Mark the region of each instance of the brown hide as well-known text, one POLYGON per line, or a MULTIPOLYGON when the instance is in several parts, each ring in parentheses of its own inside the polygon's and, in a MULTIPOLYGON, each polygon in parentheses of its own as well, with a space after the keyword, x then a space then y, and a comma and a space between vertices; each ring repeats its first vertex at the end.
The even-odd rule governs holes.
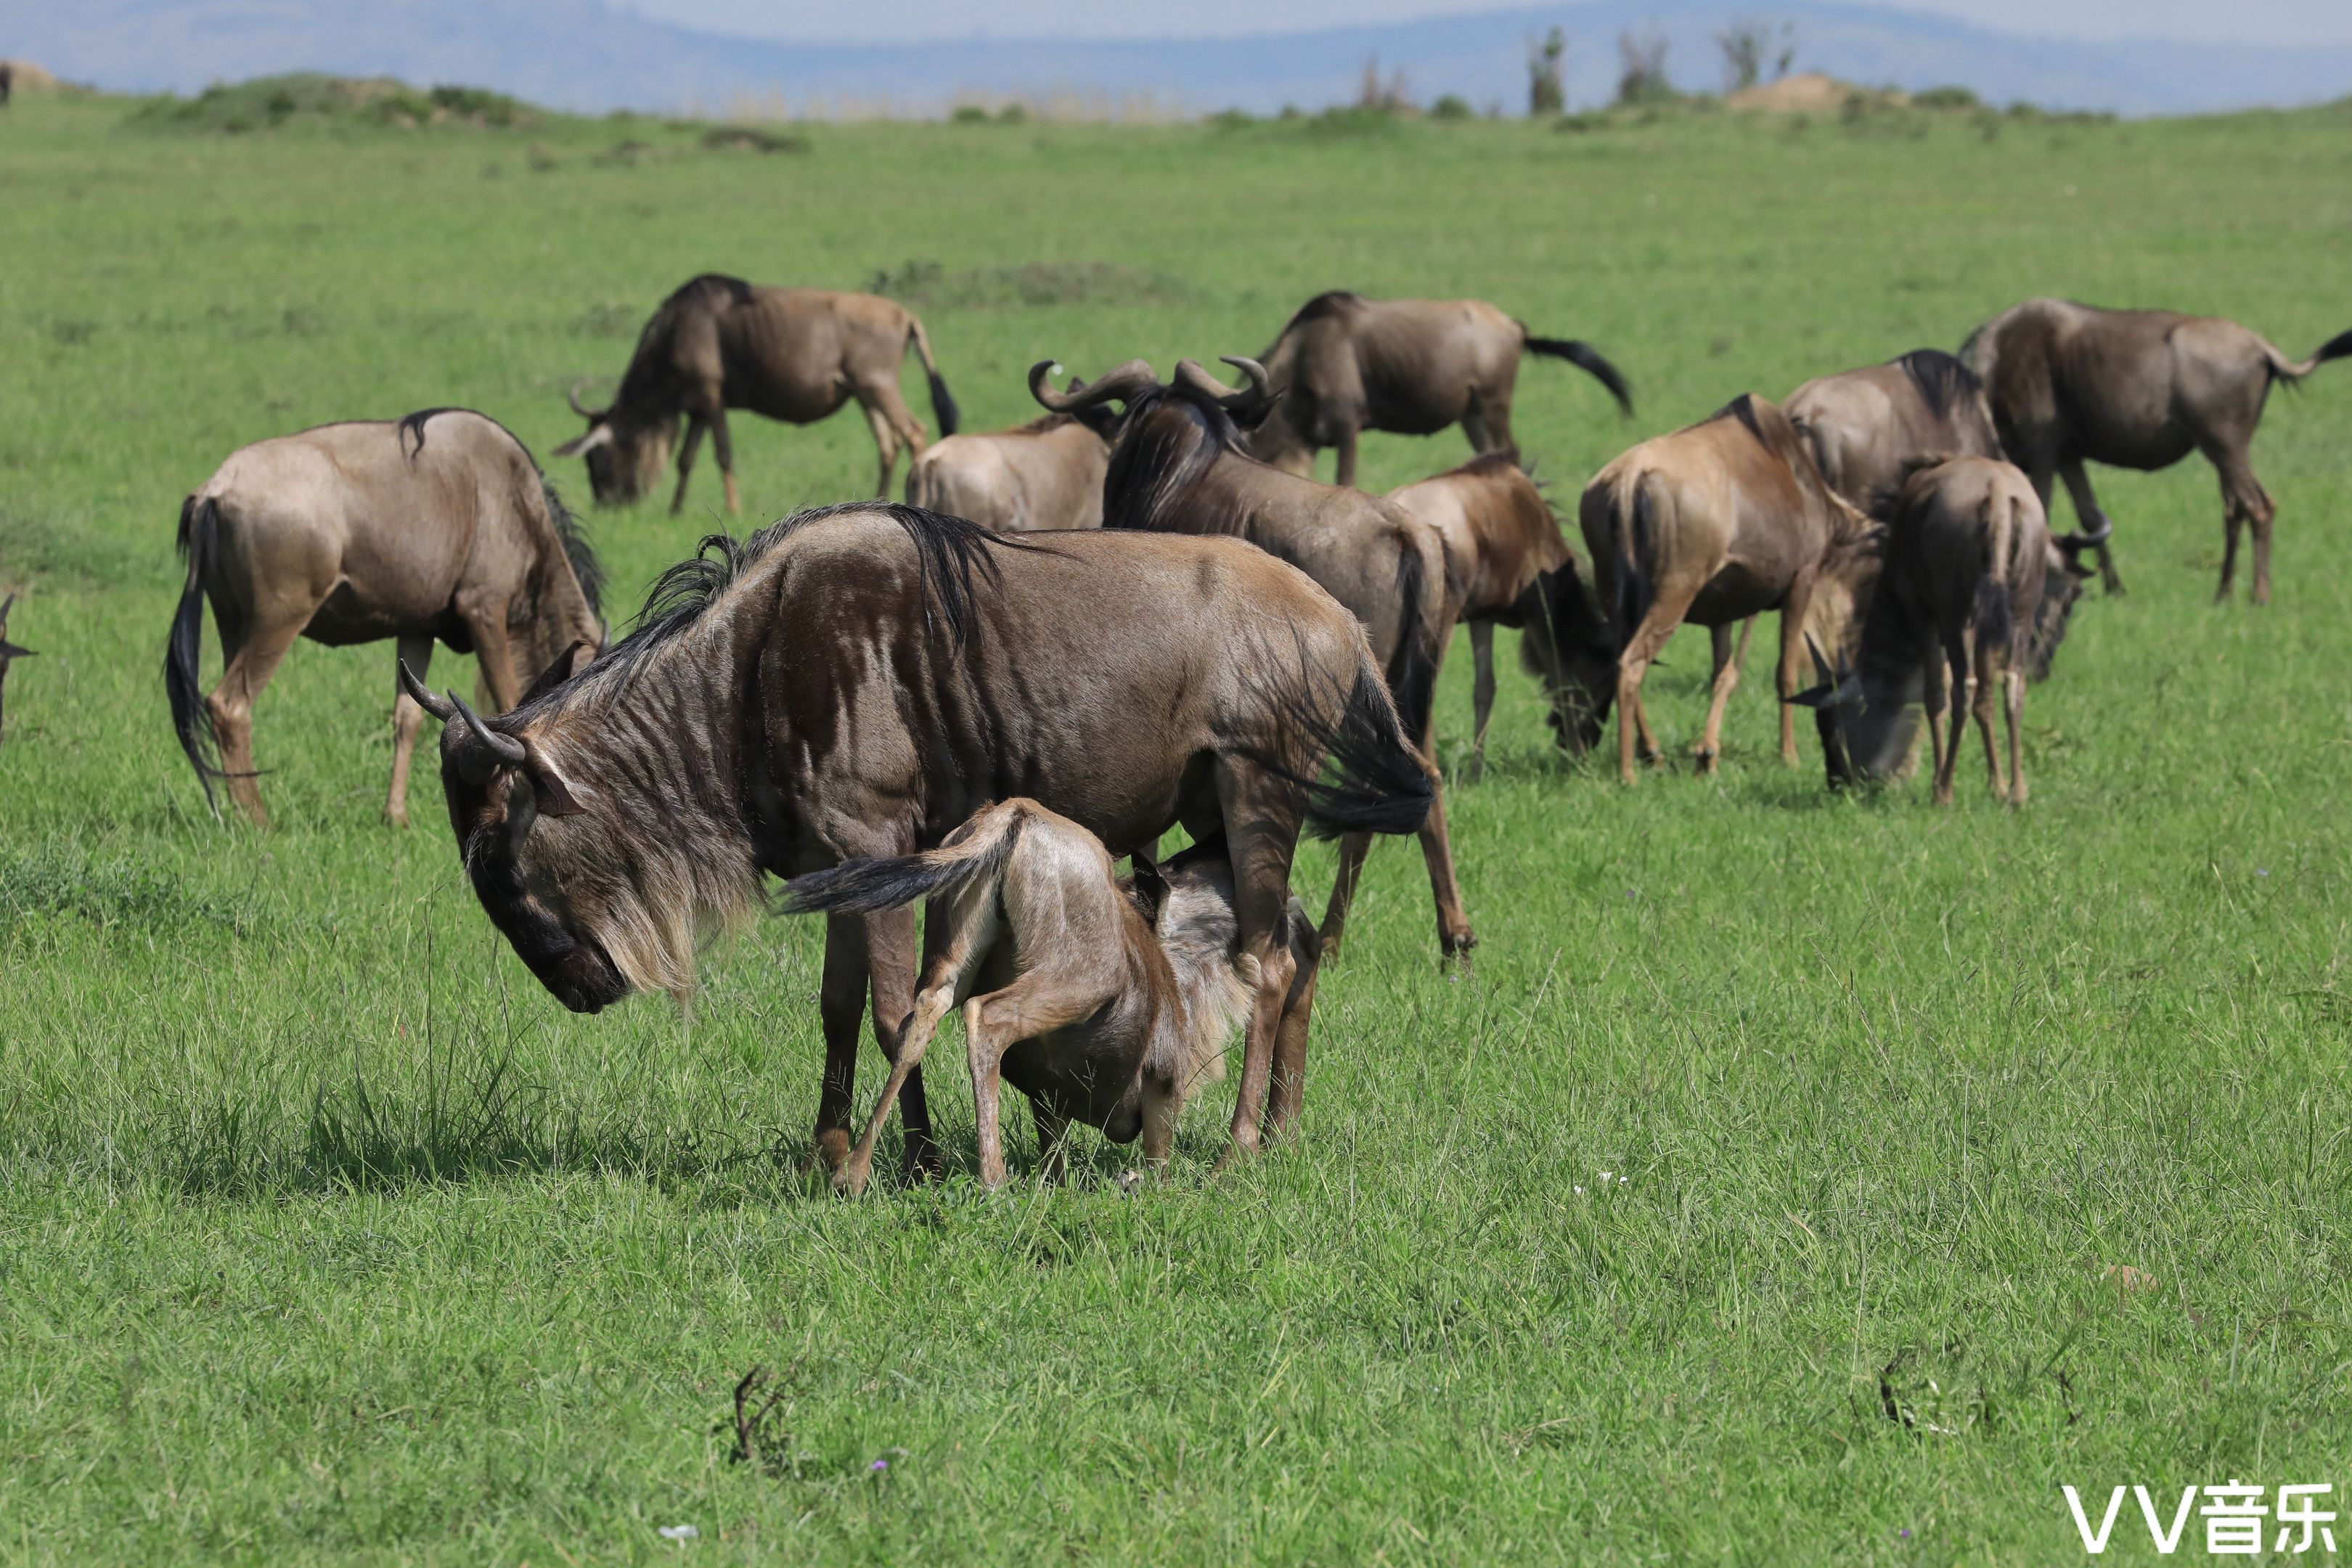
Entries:
POLYGON ((909 504, 969 520, 1000 533, 1101 527, 1102 489, 1110 447, 1101 433, 1074 415, 1052 414, 1018 428, 989 434, 957 435, 935 443, 913 460, 907 478, 906 499, 909 504))
POLYGON ((1936 350, 1917 350, 1885 363, 1817 378, 1800 386, 1782 405, 1790 421, 1806 438, 1824 482, 1854 507, 1871 512, 1888 500, 1913 463, 1929 456, 2000 458, 2002 452, 1980 383, 1956 357, 1936 350))

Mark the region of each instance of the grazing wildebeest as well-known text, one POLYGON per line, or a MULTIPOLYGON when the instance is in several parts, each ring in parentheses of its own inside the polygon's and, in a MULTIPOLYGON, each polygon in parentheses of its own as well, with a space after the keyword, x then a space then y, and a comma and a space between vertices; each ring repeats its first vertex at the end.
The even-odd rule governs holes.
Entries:
POLYGON ((1606 619, 1597 612, 1553 510, 1533 480, 1507 453, 1489 453, 1453 470, 1392 489, 1386 498, 1436 528, 1444 542, 1459 599, 1458 618, 1468 626, 1474 657, 1474 771, 1482 771, 1488 723, 1496 693, 1492 637, 1496 625, 1520 629, 1522 667, 1543 681, 1550 705, 1549 720, 1560 746, 1580 756, 1599 740, 1614 686, 1617 647, 1606 619))
MULTIPOLYGON (((1264 416, 1274 399, 1267 373, 1253 360, 1228 358, 1251 382, 1244 391, 1223 386, 1192 360, 1181 361, 1172 385, 1160 385, 1146 362, 1129 361, 1075 395, 1050 388, 1051 361, 1032 367, 1032 394, 1048 409, 1067 413, 1115 400, 1124 405, 1104 489, 1104 527, 1239 537, 1305 572, 1362 621, 1406 729, 1434 774, 1433 691, 1456 612, 1444 542, 1437 531, 1383 498, 1287 473, 1245 454, 1243 431, 1264 416)), ((1419 832, 1436 905, 1442 963, 1464 957, 1475 943, 1455 881, 1441 791, 1419 832)), ((1335 955, 1370 837, 1360 834, 1347 838, 1320 935, 1328 954, 1335 955)))
POLYGON ((1373 300, 1348 291, 1330 291, 1303 305, 1260 358, 1281 401, 1248 440, 1251 454, 1297 474, 1308 474, 1319 449, 1338 447, 1338 484, 1354 483, 1359 431, 1366 428, 1425 437, 1459 423, 1475 453, 1517 451, 1508 416, 1520 358, 1525 352, 1566 359, 1599 378, 1630 417, 1630 392, 1615 367, 1583 342, 1538 337, 1492 304, 1477 300, 1373 300))
POLYGON ((35 657, 34 651, 8 641, 5 636, 9 616, 17 595, 12 591, 5 601, 0 601, 0 687, 4 687, 11 662, 16 658, 35 657))
POLYGON ((1659 754, 1640 699, 1645 669, 1676 627, 1686 621, 1712 628, 1716 668, 1710 708, 1696 755, 1703 772, 1716 768, 1724 709, 1738 680, 1738 661, 1730 658, 1730 627, 1769 609, 1781 615, 1781 649, 1777 673, 1781 709, 1780 750, 1785 763, 1796 762, 1792 700, 1806 671, 1804 637, 1816 590, 1825 582, 1853 583, 1875 569, 1877 528, 1825 485, 1803 440, 1783 413, 1770 402, 1744 394, 1706 421, 1633 447, 1601 469, 1582 494, 1580 519, 1601 595, 1622 641, 1617 673, 1621 777, 1633 783, 1637 731, 1645 756, 1659 754))
POLYGON ((2088 460, 2143 470, 2158 470, 2200 450, 2219 474, 2224 506, 2225 548, 2216 600, 2231 594, 2242 527, 2253 531, 2254 604, 2269 602, 2271 542, 2275 507, 2252 470, 2250 445, 2273 383, 2297 384, 2326 362, 2352 355, 2352 330, 2340 333, 2303 362, 2293 361, 2258 334, 2231 321, 2152 310, 2114 310, 2042 298, 2015 306, 1976 329, 1960 353, 1984 383, 2007 457, 2025 472, 2047 509, 2053 473, 2064 479, 2084 535, 2095 541, 2105 590, 2121 593, 2107 542, 2113 525, 2097 503, 2083 465, 2088 460))
POLYGON ((1809 380, 1788 397, 1782 410, 1807 441, 1823 480, 1853 506, 1868 511, 1900 483, 1911 462, 1927 456, 2000 458, 2003 454, 1980 381, 1958 359, 1939 350, 1920 348, 1886 363, 1809 380))
POLYGON ((688 281, 665 300, 643 330, 612 404, 593 411, 582 405, 576 385, 569 395, 572 408, 589 421, 586 433, 553 449, 557 457, 583 456, 597 502, 625 505, 651 489, 669 458, 681 415, 687 421, 671 512, 681 510, 691 469, 706 427, 716 449, 730 515, 740 510, 727 413, 736 407, 799 426, 824 419, 854 398, 866 414, 880 459, 877 494, 886 498, 900 444, 922 453, 926 432, 899 395, 898 375, 910 342, 924 365, 941 435, 955 434, 959 416, 919 320, 896 301, 866 294, 751 285, 737 278, 707 274, 688 281))
POLYGON ((1102 521, 1102 483, 1108 465, 1109 441, 1116 416, 1110 408, 1097 404, 1071 413, 1049 413, 1024 426, 997 433, 952 436, 932 445, 911 462, 905 495, 909 504, 966 519, 999 533, 1099 527, 1102 521))
MULTIPOLYGON (((407 684, 443 720, 443 777, 463 862, 486 911, 545 986, 572 1010, 593 1012, 637 990, 689 990, 698 935, 756 910, 762 873, 790 878, 853 858, 901 856, 935 845, 990 802, 1022 794, 1067 816, 1121 854, 1177 826, 1230 847, 1240 948, 1259 965, 1232 1135, 1237 1152, 1256 1149, 1262 1111, 1277 1134, 1294 1122, 1303 1090, 1306 1030, 1284 1028, 1296 965, 1282 939, 1295 838, 1309 816, 1336 831, 1407 832, 1429 814, 1434 782, 1402 732, 1360 626, 1307 576, 1239 542, 1085 530, 1032 542, 912 508, 876 502, 803 513, 742 541, 719 536, 658 582, 637 631, 576 677, 493 721, 407 684), (1328 754, 1338 782, 1315 782, 1328 754)), ((829 917, 820 1005, 828 1051, 815 1131, 820 1158, 836 1171, 847 1156, 858 1029, 870 984, 877 1043, 895 1060, 914 999, 913 913, 829 917)), ((909 1069, 899 1101, 909 1167, 939 1167, 919 1070, 909 1069)))
POLYGON ((11 100, 13 85, 13 68, 9 61, 0 59, 0 108, 7 107, 11 100))
MULTIPOLYGON (((477 653, 488 700, 506 709, 542 678, 562 679, 605 640, 598 612, 603 575, 586 540, 519 440, 487 416, 461 409, 428 409, 394 420, 333 424, 240 447, 182 506, 177 542, 189 568, 167 647, 163 676, 179 739, 212 799, 214 778, 226 778, 232 799, 255 824, 266 823, 251 745, 251 709, 298 636, 336 647, 394 637, 397 659, 422 674, 436 637, 457 651, 477 653), (226 668, 208 698, 198 688, 200 626, 206 596, 214 609, 226 668)), ((395 825, 406 826, 406 782, 422 712, 394 686, 395 753, 384 813, 395 825)))
POLYGON ((2021 737, 2023 689, 2035 642, 2061 637, 2083 574, 2048 531, 2042 505, 2024 475, 2001 458, 1969 457, 1917 459, 1895 482, 1882 565, 1865 613, 1851 623, 1833 680, 1797 699, 1817 710, 1832 785, 1858 777, 1889 777, 1904 764, 1911 746, 1913 701, 1924 702, 1934 758, 1934 798, 1950 805, 1960 734, 1971 710, 1982 733, 1992 789, 2016 805, 2027 800, 2021 737), (2011 780, 2005 786, 1992 730, 1995 685, 2000 686, 2008 730, 2011 780), (1958 699, 1947 705, 1948 674, 1958 699))
MULTIPOLYGON (((787 905, 795 911, 874 913, 927 900, 922 976, 897 1060, 861 1139, 835 1180, 845 1191, 863 1189, 876 1140, 906 1077, 918 1067, 943 1016, 963 998, 967 1055, 975 1094, 981 1182, 993 1188, 1007 1180, 999 1122, 999 1075, 1031 1096, 1046 1173, 1061 1175, 1066 1122, 1082 1120, 1123 1143, 1141 1134, 1147 1165, 1165 1166, 1185 1097, 1195 1083, 1223 1077, 1224 1046, 1258 992, 1257 963, 1240 947, 1231 866, 1222 844, 1192 847, 1161 868, 1139 856, 1130 885, 1121 886, 1104 844, 1078 824, 1019 796, 982 810, 931 852, 889 860, 851 860, 790 883, 787 905)), ((1285 1026, 1306 1030, 1317 965, 1315 935, 1295 898, 1285 910, 1286 942, 1297 965, 1285 1026)))

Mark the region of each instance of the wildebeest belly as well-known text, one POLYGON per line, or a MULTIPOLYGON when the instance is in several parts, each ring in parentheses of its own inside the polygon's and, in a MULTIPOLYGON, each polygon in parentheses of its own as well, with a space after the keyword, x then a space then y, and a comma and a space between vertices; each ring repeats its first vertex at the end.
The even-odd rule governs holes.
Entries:
POLYGON ((1790 584, 1776 574, 1762 574, 1746 563, 1735 562, 1718 570, 1697 595, 1683 619, 1687 623, 1711 627, 1728 625, 1780 606, 1785 600, 1790 584))
POLYGON ((472 651, 471 636, 462 621, 446 605, 430 613, 364 595, 347 582, 338 584, 304 626, 301 636, 310 640, 333 647, 352 646, 420 633, 430 634, 461 654, 472 651))

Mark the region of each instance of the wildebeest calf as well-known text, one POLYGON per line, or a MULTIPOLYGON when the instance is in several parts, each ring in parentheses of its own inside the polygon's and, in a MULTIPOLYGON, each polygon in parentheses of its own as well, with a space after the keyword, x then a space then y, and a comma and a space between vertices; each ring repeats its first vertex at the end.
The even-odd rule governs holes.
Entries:
MULTIPOLYGON (((1231 866, 1222 840, 1189 849, 1159 869, 1139 857, 1132 886, 1120 885, 1105 845, 1086 828, 1029 799, 1018 796, 982 810, 930 852, 905 858, 856 859, 793 879, 788 903, 793 910, 874 914, 929 899, 920 983, 896 1061, 859 1143, 834 1176, 835 1188, 856 1193, 867 1182, 875 1142, 908 1074, 919 1066, 943 1016, 963 996, 967 1053, 974 1088, 982 1182, 993 1188, 1007 1180, 998 1119, 1000 1075, 1031 1096, 1047 1172, 1060 1174, 1066 1121, 1085 1121, 1123 1143, 1141 1132, 1147 1163, 1165 1164, 1184 1097, 1194 1082, 1223 1076, 1223 1047, 1248 1013, 1261 979, 1259 963, 1240 946, 1231 866)), ((1284 923, 1297 963, 1281 1026, 1305 1031, 1315 982, 1316 936, 1295 898, 1284 923)))
POLYGON ((9 616, 17 596, 12 592, 5 601, 0 601, 0 685, 4 685, 11 663, 15 658, 34 657, 34 651, 6 641, 5 633, 9 616))

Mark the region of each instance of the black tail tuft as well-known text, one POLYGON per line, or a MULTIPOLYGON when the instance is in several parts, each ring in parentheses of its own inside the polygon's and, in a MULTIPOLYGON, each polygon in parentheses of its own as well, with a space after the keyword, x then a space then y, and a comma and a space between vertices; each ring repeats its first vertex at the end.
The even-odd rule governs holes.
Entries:
POLYGON ((1400 555, 1396 579, 1396 596, 1400 618, 1399 641, 1385 676, 1400 720, 1408 737, 1418 738, 1426 735, 1434 701, 1442 641, 1433 643, 1429 632, 1433 618, 1423 614, 1423 596, 1429 590, 1423 561, 1409 541, 1400 555))
POLYGON ((2317 350, 2312 357, 2315 363, 2323 363, 2340 358, 2352 357, 2352 330, 2347 330, 2330 340, 2317 350))
POLYGON ((1527 352, 1568 360, 1601 381, 1612 395, 1625 416, 1631 417, 1634 412, 1629 386, 1622 375, 1609 361, 1588 344, 1577 340, 1556 340, 1529 335, 1524 339, 1527 352))
POLYGON ((1313 837, 1329 838, 1352 831, 1397 836, 1419 832, 1436 800, 1435 781, 1410 742, 1385 685, 1369 664, 1361 669, 1326 750, 1329 762, 1323 776, 1309 785, 1306 824, 1313 837))
POLYGON ((936 369, 927 369, 927 377, 932 408, 942 437, 958 434, 961 420, 960 410, 941 374, 936 369))
POLYGON ((793 879, 786 884, 783 907, 790 913, 871 914, 902 908, 961 887, 981 878, 1000 876, 1019 837, 1023 816, 1018 810, 1004 815, 1003 828, 982 844, 955 843, 922 854, 893 858, 860 858, 793 879))
POLYGON ((218 513, 215 500, 190 496, 183 503, 176 544, 188 564, 186 583, 169 631, 163 675, 174 725, 183 746, 205 791, 208 805, 215 805, 213 779, 225 776, 217 761, 217 737, 199 685, 200 644, 205 595, 217 544, 218 513))

